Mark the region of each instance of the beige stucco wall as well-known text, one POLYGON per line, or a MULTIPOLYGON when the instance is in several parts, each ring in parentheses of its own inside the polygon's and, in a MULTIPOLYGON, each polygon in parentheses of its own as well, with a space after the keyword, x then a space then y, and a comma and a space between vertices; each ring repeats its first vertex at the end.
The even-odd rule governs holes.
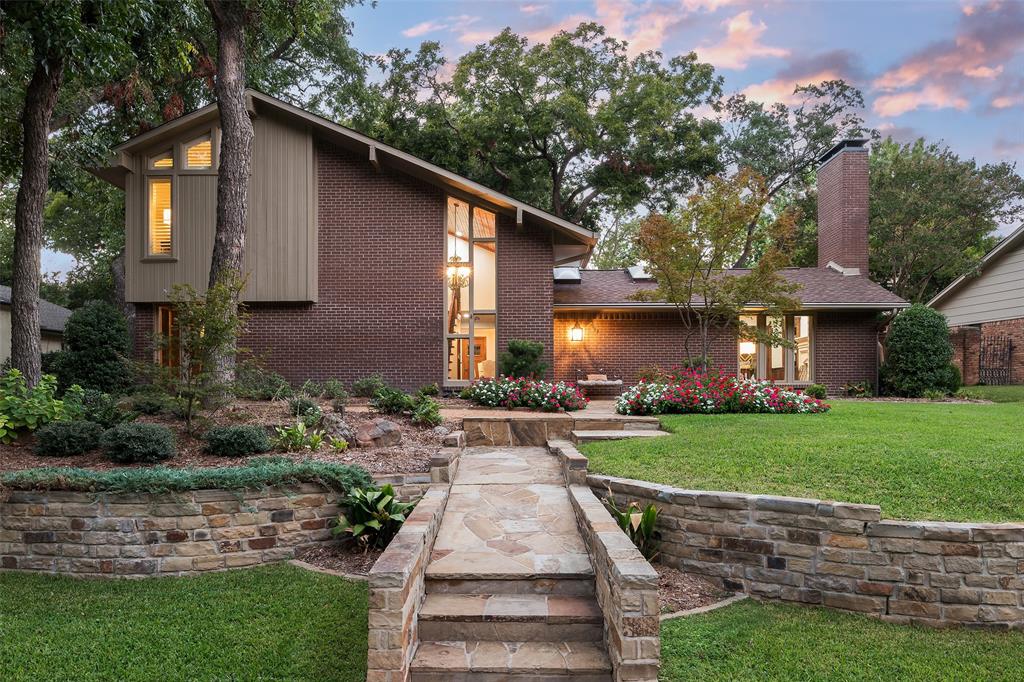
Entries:
POLYGON ((945 315, 951 327, 1024 317, 1024 241, 986 266, 981 275, 968 281, 958 290, 937 304, 936 308, 945 315))
MULTIPOLYGON (((11 315, 9 306, 0 306, 0 364, 6 362, 10 356, 11 352, 11 336, 12 332, 11 321, 11 315)), ((45 353, 54 351, 61 350, 62 346, 62 335, 50 332, 43 332, 41 336, 41 352, 45 353)))
MULTIPOLYGON (((317 301, 317 241, 315 187, 316 179, 312 137, 308 129, 283 122, 271 113, 254 118, 255 137, 244 267, 248 279, 244 300, 266 302, 317 301)), ((189 284, 200 291, 206 290, 216 221, 216 173, 208 172, 177 173, 173 187, 172 210, 174 216, 173 259, 146 258, 146 157, 210 131, 217 121, 190 126, 171 141, 161 140, 129 160, 132 170, 126 181, 126 297, 133 302, 164 302, 173 284, 189 284)))

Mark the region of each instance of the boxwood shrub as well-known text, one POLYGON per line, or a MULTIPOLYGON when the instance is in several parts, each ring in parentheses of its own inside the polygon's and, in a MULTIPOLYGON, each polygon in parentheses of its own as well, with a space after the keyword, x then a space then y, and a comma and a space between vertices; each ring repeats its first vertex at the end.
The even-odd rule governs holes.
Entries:
POLYGON ((104 428, 95 422, 84 420, 69 420, 49 423, 36 431, 34 450, 36 454, 47 456, 71 456, 83 454, 97 448, 104 428))
POLYGON ((949 330, 945 317, 939 312, 924 305, 916 304, 897 315, 892 323, 885 342, 887 351, 886 361, 881 370, 882 386, 888 394, 906 397, 922 397, 926 391, 942 390, 952 392, 959 388, 959 375, 950 369, 953 351, 949 338, 949 330))
POLYGON ((239 457, 268 452, 272 445, 267 433, 263 427, 255 425, 219 426, 208 430, 203 437, 206 444, 205 448, 208 453, 216 456, 239 457))
POLYGON ((174 433, 167 426, 147 423, 129 423, 118 425, 104 432, 99 442, 111 460, 121 463, 154 463, 172 458, 176 451, 176 441, 174 433))

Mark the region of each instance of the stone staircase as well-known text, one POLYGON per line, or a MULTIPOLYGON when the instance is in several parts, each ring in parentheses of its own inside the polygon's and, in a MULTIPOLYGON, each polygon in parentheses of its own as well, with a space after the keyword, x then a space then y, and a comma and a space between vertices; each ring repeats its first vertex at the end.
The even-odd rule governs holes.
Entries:
POLYGON ((665 431, 660 430, 660 421, 655 417, 628 417, 609 415, 601 415, 590 417, 577 417, 573 429, 569 435, 571 441, 575 444, 606 440, 615 440, 639 437, 647 438, 668 435, 665 431))
POLYGON ((604 645, 604 620, 595 596, 594 570, 579 532, 558 460, 541 448, 520 447, 499 452, 485 447, 464 452, 425 575, 426 597, 418 615, 417 632, 419 643, 411 664, 410 679, 423 682, 468 680, 481 681, 516 680, 593 682, 611 680, 611 664, 604 645))

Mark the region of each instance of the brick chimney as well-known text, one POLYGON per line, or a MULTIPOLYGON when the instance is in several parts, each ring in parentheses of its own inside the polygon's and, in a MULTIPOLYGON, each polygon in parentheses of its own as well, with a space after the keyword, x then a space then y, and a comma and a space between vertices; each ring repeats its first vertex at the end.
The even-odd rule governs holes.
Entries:
POLYGON ((845 274, 868 274, 868 151, 866 139, 842 140, 820 158, 817 174, 818 202, 818 267, 829 267, 830 262, 845 274))

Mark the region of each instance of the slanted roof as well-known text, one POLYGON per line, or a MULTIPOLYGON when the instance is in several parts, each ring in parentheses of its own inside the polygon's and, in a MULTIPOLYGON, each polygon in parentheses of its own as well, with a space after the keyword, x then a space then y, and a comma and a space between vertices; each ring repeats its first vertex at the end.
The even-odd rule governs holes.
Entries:
MULTIPOLYGON (((801 285, 796 295, 801 301, 801 309, 873 309, 880 310, 909 307, 907 302, 862 275, 843 275, 832 270, 815 268, 786 268, 780 271, 785 280, 801 285)), ((665 303, 636 301, 631 298, 636 292, 656 289, 656 282, 633 279, 627 270, 581 270, 581 281, 577 284, 554 283, 554 307, 560 308, 665 308, 665 303)), ((750 272, 742 269, 724 271, 736 274, 750 272)))
MULTIPOLYGON (((40 326, 43 331, 62 333, 67 320, 71 314, 70 310, 42 299, 40 299, 39 306, 40 326)), ((11 305, 11 287, 0 285, 0 304, 11 305)))
MULTIPOLYGON (((264 93, 247 89, 247 104, 257 114, 272 111, 312 129, 314 134, 362 156, 375 165, 384 164, 398 169, 441 187, 454 190, 489 203, 496 207, 516 216, 517 223, 521 224, 525 215, 533 222, 554 230, 557 235, 571 242, 591 247, 598 241, 595 232, 483 185, 353 130, 264 93)), ((114 157, 110 166, 92 171, 100 177, 118 186, 124 187, 123 177, 128 171, 123 156, 152 145, 166 138, 170 139, 183 129, 217 117, 217 105, 211 104, 139 135, 114 148, 114 157)), ((580 255, 575 253, 574 258, 579 261, 580 255)))
MULTIPOLYGON (((1019 245, 1024 245, 1024 225, 1023 223, 1001 241, 980 260, 977 270, 977 276, 982 276, 986 266, 996 260, 1001 256, 1010 252, 1019 245)), ((975 270, 960 276, 929 301, 927 305, 934 308, 959 289, 975 278, 975 270)))

